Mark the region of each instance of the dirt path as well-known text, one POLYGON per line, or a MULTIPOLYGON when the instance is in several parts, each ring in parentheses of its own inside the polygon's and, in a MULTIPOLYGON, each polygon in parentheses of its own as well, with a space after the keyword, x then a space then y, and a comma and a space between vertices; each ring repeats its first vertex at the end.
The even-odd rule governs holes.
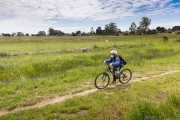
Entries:
MULTIPOLYGON (((72 98, 76 96, 84 96, 90 94, 88 93, 92 93, 98 91, 98 89, 93 89, 89 90, 86 90, 82 92, 71 95, 67 95, 59 97, 60 96, 58 96, 54 98, 44 100, 32 106, 29 106, 21 108, 17 108, 11 111, 3 110, 5 111, 0 111, 0 116, 5 115, 10 113, 14 113, 15 112, 29 109, 34 108, 39 108, 43 107, 47 105, 51 105, 53 104, 62 102, 68 99, 72 98)), ((138 78, 136 79, 132 79, 131 82, 136 82, 151 79, 149 78, 154 78, 167 75, 170 74, 171 74, 175 73, 180 72, 180 70, 176 70, 174 71, 170 71, 160 74, 148 77, 138 78)), ((115 87, 114 85, 113 87, 115 87)))

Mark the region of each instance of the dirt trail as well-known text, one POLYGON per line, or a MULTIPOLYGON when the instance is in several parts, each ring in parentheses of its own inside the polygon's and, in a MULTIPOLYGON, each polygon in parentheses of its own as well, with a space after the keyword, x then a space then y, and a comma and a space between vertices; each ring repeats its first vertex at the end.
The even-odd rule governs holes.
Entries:
MULTIPOLYGON (((60 96, 58 96, 54 98, 44 100, 32 106, 29 106, 21 108, 17 108, 11 111, 7 111, 7 110, 0 111, 0 116, 5 115, 10 113, 14 113, 15 112, 29 109, 34 108, 39 108, 43 107, 47 105, 51 105, 56 103, 60 103, 68 99, 72 98, 76 96, 84 96, 90 94, 88 93, 92 93, 98 91, 98 89, 92 89, 90 90, 86 90, 82 92, 77 93, 72 95, 67 95, 59 97, 60 96)), ((160 74, 148 77, 139 78, 135 79, 132 79, 131 82, 136 82, 151 79, 149 78, 154 78, 167 75, 170 74, 171 74, 175 73, 180 72, 180 70, 173 70, 175 71, 170 71, 160 74)), ((114 87, 116 86, 112 86, 110 87, 114 87)))
POLYGON ((169 71, 156 75, 151 76, 149 77, 145 77, 134 79, 130 82, 134 82, 146 80, 151 78, 155 78, 167 75, 175 73, 180 72, 180 70, 175 70, 173 71, 169 71))

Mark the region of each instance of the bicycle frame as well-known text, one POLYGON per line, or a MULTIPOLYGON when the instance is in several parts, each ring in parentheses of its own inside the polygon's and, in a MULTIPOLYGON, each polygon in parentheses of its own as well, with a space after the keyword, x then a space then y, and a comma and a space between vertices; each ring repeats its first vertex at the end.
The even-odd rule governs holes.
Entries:
POLYGON ((104 71, 107 72, 113 73, 113 68, 112 68, 107 64, 108 68, 107 66, 107 69, 104 71))
MULTIPOLYGON (((110 67, 108 63, 107 66, 109 67, 104 71, 107 72, 109 71, 112 75, 113 73, 113 68, 110 67)), ((119 67, 119 71, 120 71, 122 67, 119 67)))
MULTIPOLYGON (((113 70, 113 68, 107 64, 107 69, 103 72, 99 73, 96 77, 94 83, 96 88, 101 89, 103 89, 107 87, 110 81, 110 77, 108 72, 109 72, 113 75, 116 75, 115 74, 115 70, 113 70), (100 85, 99 83, 100 81, 100 85)), ((124 84, 128 83, 131 79, 132 75, 132 73, 130 69, 126 68, 122 70, 121 71, 122 67, 119 67, 118 70, 120 71, 120 75, 116 76, 115 80, 116 79, 119 79, 119 82, 123 84, 124 84), (125 74, 124 72, 125 70, 125 74), (129 73, 126 73, 127 72, 129 73)), ((114 76, 113 76, 113 80, 114 80, 114 76)))

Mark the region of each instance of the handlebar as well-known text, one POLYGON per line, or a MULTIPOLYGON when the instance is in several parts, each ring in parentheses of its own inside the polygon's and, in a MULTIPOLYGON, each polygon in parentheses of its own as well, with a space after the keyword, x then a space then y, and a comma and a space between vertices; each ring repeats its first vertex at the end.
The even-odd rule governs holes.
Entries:
POLYGON ((108 67, 109 70, 111 67, 110 68, 109 63, 105 63, 108 67))

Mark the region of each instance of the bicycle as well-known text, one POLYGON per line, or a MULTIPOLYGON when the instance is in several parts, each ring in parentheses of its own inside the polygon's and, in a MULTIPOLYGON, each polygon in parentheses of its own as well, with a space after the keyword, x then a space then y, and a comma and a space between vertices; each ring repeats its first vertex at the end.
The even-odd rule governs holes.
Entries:
MULTIPOLYGON (((108 73, 109 71, 113 76, 113 68, 111 68, 107 63, 108 68, 103 72, 99 73, 96 77, 94 81, 95 87, 98 89, 102 89, 106 88, 109 84, 110 80, 110 77, 108 73)), ((118 75, 120 76, 116 76, 116 79, 119 79, 119 81, 121 84, 125 84, 129 82, 130 81, 132 77, 132 73, 130 69, 126 68, 122 70, 121 71, 122 67, 119 67, 120 74, 118 75)))

